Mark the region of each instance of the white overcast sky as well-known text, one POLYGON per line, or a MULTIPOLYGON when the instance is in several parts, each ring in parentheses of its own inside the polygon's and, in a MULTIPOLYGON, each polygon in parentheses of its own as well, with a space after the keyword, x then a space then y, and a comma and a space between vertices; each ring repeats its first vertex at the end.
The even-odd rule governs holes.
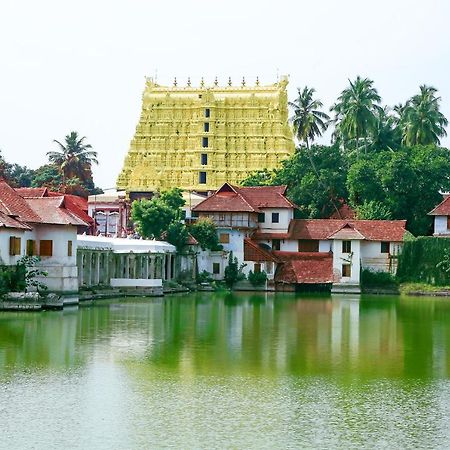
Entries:
MULTIPOLYGON (((139 116, 145 76, 153 76, 157 70, 159 84, 171 84, 175 75, 181 85, 189 75, 196 85, 202 76, 211 83, 216 75, 223 85, 230 75, 236 84, 245 76, 249 83, 258 75, 262 82, 276 82, 277 73, 290 75, 289 93, 293 97, 297 86, 309 85, 316 88, 319 97, 328 109, 349 79, 359 75, 372 78, 385 103, 391 105, 404 101, 418 91, 419 85, 425 83, 437 87, 442 97, 442 111, 450 119, 450 0, 226 0, 76 0, 0 0, 0 149, 7 160, 36 168, 46 162, 46 152, 54 148, 53 139, 62 140, 69 131, 76 130, 87 138, 99 155, 100 165, 94 169, 95 182, 105 189, 114 186, 139 116)), ((450 141, 447 137, 442 143, 448 146, 450 141)))

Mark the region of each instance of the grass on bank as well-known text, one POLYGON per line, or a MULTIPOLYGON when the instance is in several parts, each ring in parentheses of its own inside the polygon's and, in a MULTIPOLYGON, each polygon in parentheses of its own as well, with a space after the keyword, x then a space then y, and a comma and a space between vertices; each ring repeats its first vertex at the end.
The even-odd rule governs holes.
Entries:
POLYGON ((437 286, 425 283, 419 283, 408 282, 400 284, 400 293, 403 294, 423 293, 427 293, 448 292, 450 295, 450 286, 437 286))

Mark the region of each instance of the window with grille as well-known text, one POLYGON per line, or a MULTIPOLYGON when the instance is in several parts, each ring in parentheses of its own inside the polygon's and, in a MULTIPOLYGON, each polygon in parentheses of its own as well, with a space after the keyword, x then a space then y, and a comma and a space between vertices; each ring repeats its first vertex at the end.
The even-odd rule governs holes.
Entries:
POLYGON ((258 213, 258 223, 264 223, 265 221, 265 213, 258 213))
POLYGON ((206 184, 206 172, 200 172, 199 175, 199 184, 206 184))
POLYGON ((342 253, 351 253, 351 241, 345 240, 343 241, 342 242, 342 253))
POLYGON ((202 147, 204 148, 208 148, 209 144, 209 140, 208 137, 202 137, 202 147))
POLYGON ((279 213, 272 213, 272 223, 279 223, 279 213))
POLYGON ((204 125, 204 132, 209 132, 210 130, 210 126, 209 122, 205 122, 204 125))
POLYGON ((213 263, 212 268, 213 266, 213 274, 220 274, 220 263, 213 263))
POLYGON ((272 239, 272 250, 280 250, 280 247, 281 243, 280 239, 272 239))
POLYGON ((72 256, 73 246, 73 241, 71 240, 68 241, 67 250, 67 254, 70 258, 72 256))
POLYGON ((260 273, 261 271, 261 264, 259 263, 254 263, 254 273, 260 273))
POLYGON ((201 154, 201 165, 207 165, 208 163, 208 156, 205 152, 204 154, 201 154))
POLYGON ((390 253, 390 242, 381 242, 381 253, 390 253))

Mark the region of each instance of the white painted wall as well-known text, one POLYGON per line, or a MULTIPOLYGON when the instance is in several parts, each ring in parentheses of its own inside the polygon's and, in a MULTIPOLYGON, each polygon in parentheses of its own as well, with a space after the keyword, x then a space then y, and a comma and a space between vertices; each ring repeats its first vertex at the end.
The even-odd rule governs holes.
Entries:
POLYGON ((351 240, 351 254, 342 253, 342 240, 333 240, 333 271, 337 276, 339 273, 339 283, 360 284, 360 271, 361 267, 360 263, 361 255, 361 241, 357 240, 351 240), (342 277, 342 264, 351 264, 351 277, 342 277))
POLYGON ((1 260, 0 263, 6 265, 12 265, 16 264, 19 259, 25 254, 26 248, 26 239, 32 239, 33 232, 25 232, 17 229, 4 228, 0 228, 0 256, 1 260), (15 255, 13 256, 9 255, 10 247, 10 236, 21 238, 21 250, 20 255, 15 255))
POLYGON ((450 229, 447 228, 447 216, 434 216, 434 234, 439 235, 446 234, 450 234, 450 229))
POLYGON ((261 212, 265 212, 265 221, 258 223, 260 232, 287 232, 289 225, 291 219, 293 219, 293 209, 283 208, 261 208, 261 212), (279 213, 279 223, 272 223, 272 213, 279 213))

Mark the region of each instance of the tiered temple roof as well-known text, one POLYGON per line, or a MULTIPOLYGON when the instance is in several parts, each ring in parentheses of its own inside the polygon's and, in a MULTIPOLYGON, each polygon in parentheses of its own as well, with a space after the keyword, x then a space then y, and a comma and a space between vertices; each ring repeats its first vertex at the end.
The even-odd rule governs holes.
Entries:
POLYGON ((117 187, 128 192, 148 192, 175 187, 187 190, 207 191, 214 190, 226 182, 238 184, 255 170, 276 168, 294 152, 293 133, 288 123, 287 78, 282 78, 279 82, 266 86, 261 86, 258 81, 254 86, 247 86, 244 80, 240 86, 232 86, 230 81, 226 87, 219 86, 217 80, 209 87, 202 81, 199 87, 192 87, 190 81, 183 88, 176 81, 172 87, 159 85, 151 79, 147 80, 142 102, 141 115, 122 170, 118 178, 117 187))

